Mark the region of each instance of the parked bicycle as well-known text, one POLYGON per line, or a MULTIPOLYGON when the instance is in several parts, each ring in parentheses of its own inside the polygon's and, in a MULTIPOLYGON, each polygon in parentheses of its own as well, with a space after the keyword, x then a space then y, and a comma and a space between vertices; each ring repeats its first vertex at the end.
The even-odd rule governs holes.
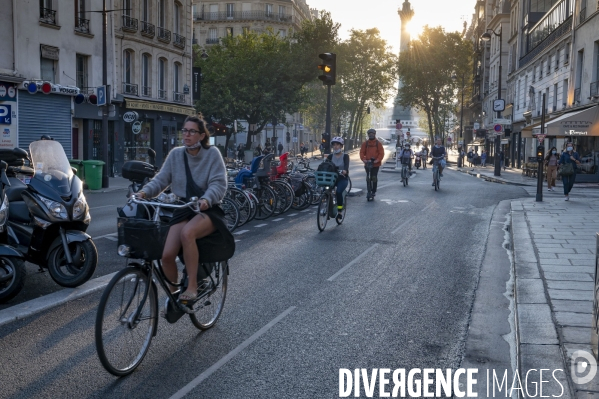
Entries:
MULTIPOLYGON (((205 330, 214 326, 223 309, 227 291, 228 261, 233 253, 210 251, 206 248, 216 245, 207 237, 197 241, 200 254, 197 280, 204 283, 198 285, 198 298, 191 303, 184 305, 178 302, 178 295, 186 290, 189 277, 184 269, 181 283, 176 283, 168 280, 163 271, 160 260, 168 227, 164 220, 169 211, 179 208, 189 207, 199 213, 199 204, 197 196, 186 203, 170 203, 171 196, 162 194, 166 197, 164 201, 152 200, 142 200, 132 196, 125 207, 120 211, 137 213, 137 208, 147 212, 150 218, 144 219, 119 217, 118 226, 119 243, 118 250, 119 255, 128 258, 127 267, 118 272, 111 280, 103 292, 97 311, 95 329, 96 349, 101 362, 107 371, 116 376, 125 376, 134 371, 141 363, 149 349, 152 339, 157 334, 158 318, 158 291, 156 283, 164 290, 167 296, 164 317, 170 323, 174 323, 187 313, 190 317, 192 322, 198 329, 205 330), (169 284, 178 288, 177 292, 171 293, 169 284)), ((184 261, 180 253, 179 258, 184 261)))

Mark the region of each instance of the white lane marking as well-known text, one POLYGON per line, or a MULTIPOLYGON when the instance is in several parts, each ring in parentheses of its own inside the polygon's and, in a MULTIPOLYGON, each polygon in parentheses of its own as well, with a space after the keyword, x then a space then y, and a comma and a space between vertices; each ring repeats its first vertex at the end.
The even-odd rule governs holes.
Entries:
POLYGON ((116 231, 115 233, 111 233, 95 237, 92 237, 92 240, 96 240, 102 238, 112 237, 116 237, 117 235, 116 231))
MULTIPOLYGON (((395 234, 407 225, 411 223, 413 223, 417 216, 413 216, 402 223, 394 230, 390 233, 393 234, 395 234)), ((435 204, 435 202, 431 202, 431 203, 421 210, 421 212, 424 211, 428 210, 429 208, 435 204)))
POLYGON ((298 213, 295 213, 287 215, 289 217, 295 216, 299 214, 298 213))
POLYGON ((272 220, 276 222, 279 221, 284 220, 284 218, 276 218, 278 219, 274 219, 272 220))
POLYGON ((255 227, 259 227, 257 228, 267 226, 267 224, 265 223, 263 224, 262 224, 254 226, 255 227))
POLYGON ((259 330, 222 358, 177 392, 169 398, 172 399, 177 399, 182 398, 190 392, 206 379, 210 376, 234 357, 263 335, 295 309, 297 307, 293 306, 286 310, 259 330))
POLYGON ((308 209, 304 209, 306 210, 302 210, 301 212, 309 212, 312 210, 308 209))
POLYGON ((327 281, 332 281, 336 278, 342 273, 354 264, 356 263, 364 257, 373 250, 379 246, 379 244, 374 244, 352 261, 345 266, 332 276, 327 279, 327 281))
POLYGON ((239 242, 242 240, 236 239, 235 238, 235 242, 239 242))
POLYGON ((88 209, 91 210, 105 208, 111 207, 116 209, 117 206, 115 205, 104 205, 106 206, 102 206, 92 207, 88 209))
POLYGON ((105 238, 111 241, 117 242, 118 240, 118 238, 114 236, 109 236, 105 237, 105 238))
POLYGON ((232 234, 239 235, 243 234, 250 231, 248 230, 240 230, 242 231, 235 232, 232 234))

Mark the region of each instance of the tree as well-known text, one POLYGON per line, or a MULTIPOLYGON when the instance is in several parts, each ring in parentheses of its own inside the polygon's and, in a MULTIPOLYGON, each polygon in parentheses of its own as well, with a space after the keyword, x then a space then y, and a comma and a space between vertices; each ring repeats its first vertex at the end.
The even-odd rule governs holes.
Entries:
POLYGON ((458 77, 467 76, 470 70, 472 49, 470 42, 462 38, 461 34, 457 32, 447 33, 440 27, 431 28, 426 26, 420 36, 412 41, 410 47, 400 54, 398 65, 398 73, 403 86, 399 89, 398 101, 399 105, 421 109, 426 114, 431 143, 435 136, 442 137, 444 124, 443 119, 443 109, 452 103, 459 90, 461 90, 461 77, 454 81, 451 76, 455 73, 458 77))

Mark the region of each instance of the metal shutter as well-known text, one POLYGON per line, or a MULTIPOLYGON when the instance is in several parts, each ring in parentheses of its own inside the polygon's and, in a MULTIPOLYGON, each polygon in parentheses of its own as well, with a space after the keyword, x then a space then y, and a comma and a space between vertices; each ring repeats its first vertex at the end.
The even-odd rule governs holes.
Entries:
POLYGON ((18 146, 24 149, 28 149, 31 142, 40 139, 43 134, 47 134, 51 136, 62 145, 68 158, 72 156, 71 148, 72 136, 71 97, 60 95, 46 95, 41 93, 31 94, 24 92, 20 92, 18 98, 18 146))

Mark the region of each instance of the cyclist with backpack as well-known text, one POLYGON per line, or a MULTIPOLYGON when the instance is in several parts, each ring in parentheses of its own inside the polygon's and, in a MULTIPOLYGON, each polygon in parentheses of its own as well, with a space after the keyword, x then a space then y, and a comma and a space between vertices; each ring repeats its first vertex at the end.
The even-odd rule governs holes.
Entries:
POLYGON ((412 159, 414 159, 414 154, 413 150, 411 150, 410 144, 406 143, 401 151, 397 154, 397 158, 396 160, 397 164, 402 164, 400 165, 406 164, 408 165, 410 173, 412 172, 412 159))
POLYGON ((344 204, 343 192, 347 189, 348 183, 348 176, 350 159, 349 155, 343 152, 344 140, 340 137, 334 137, 331 141, 333 152, 326 158, 336 166, 339 173, 336 184, 336 194, 338 213, 338 217, 340 217, 344 204))
POLYGON ((368 139, 362 144, 360 152, 360 159, 364 162, 367 175, 367 186, 371 183, 372 191, 372 196, 374 197, 376 193, 379 169, 382 163, 384 155, 384 149, 380 141, 376 140, 376 129, 370 129, 367 131, 368 139), (368 172, 367 163, 374 158, 373 165, 369 174, 368 172))

